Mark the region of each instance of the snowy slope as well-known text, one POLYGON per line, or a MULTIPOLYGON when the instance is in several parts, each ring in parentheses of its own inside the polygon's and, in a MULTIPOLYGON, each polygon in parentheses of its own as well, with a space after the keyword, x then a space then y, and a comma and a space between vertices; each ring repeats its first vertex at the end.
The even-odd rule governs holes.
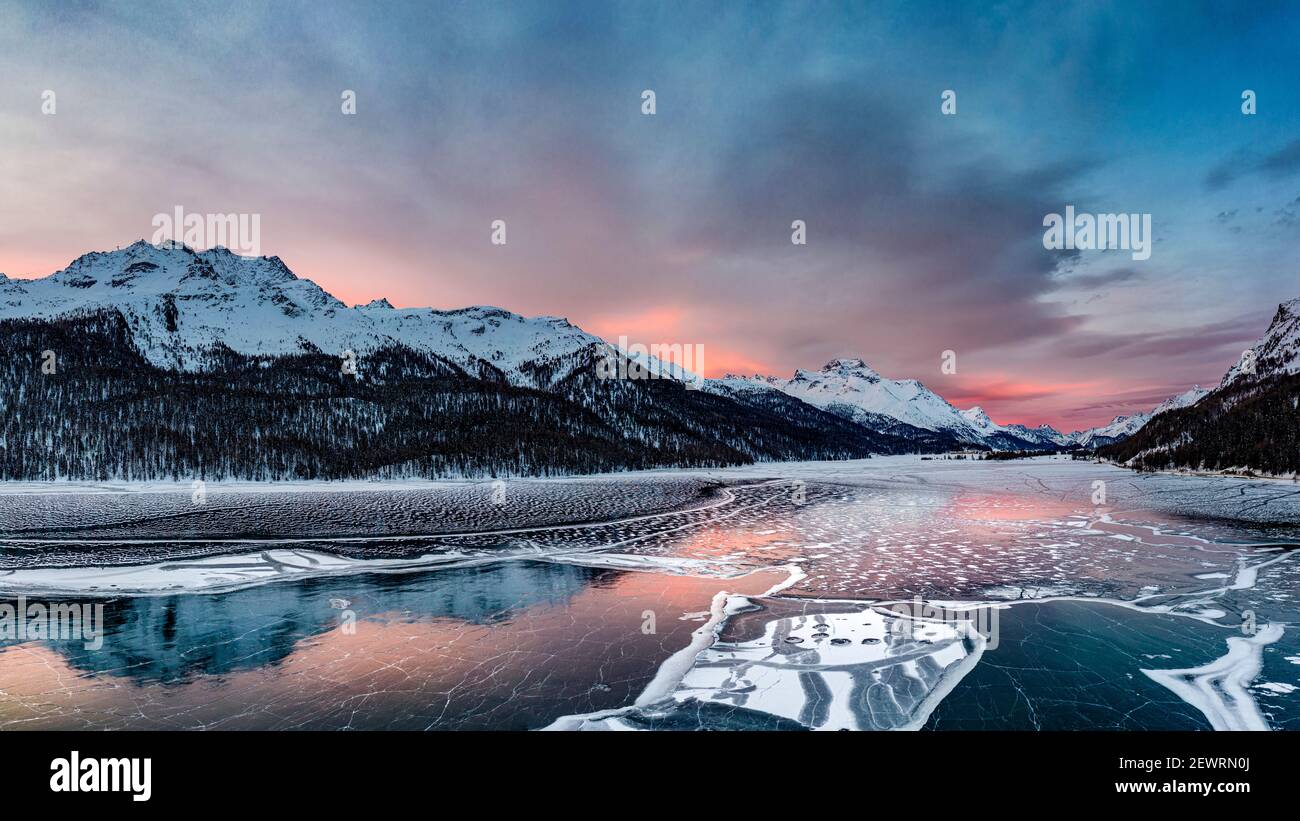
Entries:
POLYGON ((1149 414, 1153 417, 1168 411, 1192 405, 1211 392, 1195 384, 1193 387, 1184 392, 1164 401, 1149 414))
POLYGON ((1000 426, 993 422, 981 406, 974 406, 958 413, 981 434, 985 436, 996 434, 1001 431, 1000 426))
POLYGON ((744 381, 773 387, 812 405, 870 425, 873 418, 884 416, 919 429, 951 434, 961 441, 974 443, 982 441, 980 433, 958 410, 916 380, 891 380, 881 376, 860 359, 835 359, 818 371, 797 370, 789 380, 768 376, 740 377, 729 375, 723 379, 729 384, 744 381))
POLYGON ((1116 417, 1108 425, 1064 435, 1047 424, 1034 428, 1018 424, 999 425, 979 406, 960 411, 916 380, 890 380, 880 375, 859 359, 835 359, 819 371, 798 370, 789 380, 770 376, 743 377, 730 375, 721 380, 713 380, 733 390, 778 389, 817 407, 832 411, 877 430, 883 430, 882 420, 893 420, 914 428, 946 434, 963 443, 981 445, 1001 450, 1024 449, 1045 449, 1073 445, 1094 448, 1119 441, 1132 435, 1156 414, 1193 404, 1208 393, 1198 385, 1163 402, 1151 412, 1116 417))
POLYGON ((1280 304, 1263 337, 1229 369, 1218 386, 1207 394, 1197 387, 1161 406, 1146 425, 1133 438, 1103 452, 1108 458, 1145 470, 1188 469, 1196 471, 1256 472, 1279 477, 1295 477, 1299 472, 1300 415, 1295 411, 1300 404, 1300 298, 1280 304), (1161 413, 1167 406, 1192 407, 1178 415, 1161 413))
MULTIPOLYGON (((1300 372, 1300 297, 1280 304, 1263 338, 1250 349, 1253 353, 1255 376, 1259 377, 1300 372)), ((1241 357, 1226 373, 1219 387, 1225 387, 1246 374, 1245 357, 1241 357)))
POLYGON ((875 430, 903 437, 938 434, 954 444, 979 445, 997 449, 1049 449, 1058 445, 1059 434, 1049 428, 1031 430, 1022 426, 998 426, 979 407, 962 412, 916 380, 894 380, 883 377, 860 359, 835 359, 818 371, 798 370, 788 379, 771 376, 728 376, 712 382, 728 390, 778 390, 812 405, 832 412, 875 430))
POLYGON ((1027 443, 1040 448, 1048 449, 1069 444, 1069 439, 1050 426, 1045 424, 1033 429, 1021 424, 1000 425, 994 422, 979 405, 959 412, 981 435, 989 445, 1003 447, 1007 441, 1027 443))
POLYGON ((0 318, 45 317, 112 307, 122 312, 144 357, 162 367, 195 370, 204 367, 206 350, 219 342, 248 355, 284 355, 311 348, 339 355, 348 350, 359 354, 396 343, 440 356, 479 376, 484 362, 491 364, 513 384, 543 388, 569 374, 577 355, 604 342, 557 317, 528 318, 497 308, 480 306, 448 311, 423 308, 396 309, 382 299, 352 309, 309 280, 296 277, 277 257, 240 257, 220 248, 198 253, 179 245, 152 246, 141 241, 119 250, 86 254, 61 271, 38 280, 14 280, 0 275, 0 318))
MULTIPOLYGON (((63 270, 42 279, 17 281, 0 274, 0 318, 45 318, 112 308, 122 313, 142 354, 159 367, 199 371, 209 360, 209 351, 219 343, 246 355, 281 355, 316 349, 334 355, 355 351, 362 376, 367 352, 398 343, 448 360, 472 374, 528 387, 548 389, 591 361, 591 353, 611 350, 604 341, 556 317, 527 318, 498 308, 481 306, 446 311, 423 308, 396 309, 384 299, 351 308, 309 280, 298 277, 276 257, 241 257, 221 248, 197 253, 177 243, 153 246, 141 241, 120 250, 85 254, 63 270)), ((704 382, 705 391, 734 396, 747 391, 777 391, 875 431, 905 438, 936 434, 954 442, 1002 449, 1047 448, 1073 443, 1094 447, 1130 436, 1155 413, 1193 403, 1206 394, 1198 387, 1165 401, 1150 414, 1118 417, 1107 426, 1064 436, 1048 426, 997 425, 980 407, 960 411, 916 380, 887 380, 860 359, 834 359, 819 371, 797 370, 791 378, 730 376, 704 382)), ((1255 347, 1260 373, 1300 368, 1300 299, 1281 305, 1265 338, 1255 347)), ((641 356, 651 372, 695 381, 677 366, 641 356)))
POLYGON ((1043 424, 1033 429, 1017 423, 1001 426, 1004 433, 1039 444, 1045 447, 1056 447, 1070 444, 1071 440, 1066 436, 1048 424, 1043 424))

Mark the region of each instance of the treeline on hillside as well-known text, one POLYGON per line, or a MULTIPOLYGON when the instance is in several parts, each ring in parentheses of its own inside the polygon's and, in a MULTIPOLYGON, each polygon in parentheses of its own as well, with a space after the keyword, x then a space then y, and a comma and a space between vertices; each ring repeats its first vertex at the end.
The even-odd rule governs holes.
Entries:
POLYGON ((997 460, 1004 461, 1038 457, 1044 455, 1045 451, 1033 451, 1021 450, 1001 451, 995 450, 984 454, 981 458, 985 460, 997 460))
POLYGON ((1240 380, 1214 393, 1192 406, 1162 413, 1149 421, 1132 437, 1101 449, 1098 455, 1147 470, 1178 468, 1209 471, 1244 468, 1271 474, 1291 474, 1300 472, 1300 373, 1253 380, 1240 380))
POLYGON ((398 346, 365 355, 357 376, 341 373, 339 358, 318 352, 279 357, 248 357, 226 349, 213 352, 208 366, 199 374, 159 369, 135 351, 124 317, 114 310, 57 320, 0 320, 0 377, 0 480, 300 479, 571 474, 671 466, 721 466, 767 459, 829 459, 866 457, 877 445, 869 432, 824 413, 800 424, 763 408, 748 406, 664 380, 597 380, 593 372, 572 376, 551 393, 471 377, 449 361, 398 346), (55 353, 52 374, 48 367, 47 350, 55 353))

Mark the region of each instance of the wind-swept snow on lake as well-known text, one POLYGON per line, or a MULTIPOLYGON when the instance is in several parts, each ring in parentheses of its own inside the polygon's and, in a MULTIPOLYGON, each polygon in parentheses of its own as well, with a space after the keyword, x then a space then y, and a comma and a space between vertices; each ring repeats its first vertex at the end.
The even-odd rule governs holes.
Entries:
POLYGON ((0 596, 103 598, 108 616, 103 652, 56 641, 0 640, 0 689, 14 695, 0 710, 0 726, 636 728, 1207 728, 1300 726, 1297 613, 1300 487, 1284 482, 1136 474, 1102 464, 1049 457, 1001 462, 886 457, 857 462, 789 463, 710 471, 658 471, 558 480, 274 486, 208 485, 204 504, 195 504, 189 485, 0 487, 0 596), (210 702, 214 686, 239 697, 225 716, 210 702))

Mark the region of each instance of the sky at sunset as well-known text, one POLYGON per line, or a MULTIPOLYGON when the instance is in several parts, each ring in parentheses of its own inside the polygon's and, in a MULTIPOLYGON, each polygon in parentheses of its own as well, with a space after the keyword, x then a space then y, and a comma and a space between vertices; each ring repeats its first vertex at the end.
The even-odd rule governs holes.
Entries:
POLYGON ((1278 303, 1300 296, 1300 6, 1268 3, 797 2, 193 3, 182 14, 146 3, 0 4, 0 270, 12 277, 46 276, 83 253, 150 238, 155 213, 260 213, 262 250, 352 305, 385 296, 397 306, 495 305, 528 315, 560 315, 605 338, 705 345, 708 375, 816 369, 834 357, 859 357, 890 378, 917 378, 961 408, 980 403, 996 421, 1081 429, 1151 405, 1196 383, 1211 385, 1264 330, 1278 303), (1155 237, 1149 260, 1121 251, 1046 251, 1042 218, 1069 205, 1080 211, 1150 213, 1155 237), (490 243, 490 224, 506 220, 508 244, 490 243), (807 222, 807 245, 790 243, 794 219, 807 222), (356 91, 356 115, 340 112, 342 90, 356 91), (940 112, 943 90, 957 92, 957 114, 940 112), (42 91, 57 92, 57 114, 42 114, 42 91), (1258 113, 1242 114, 1242 90, 1256 92, 1258 113), (642 90, 655 90, 656 114, 642 114, 642 90), (957 373, 941 372, 943 351, 956 351, 957 373))

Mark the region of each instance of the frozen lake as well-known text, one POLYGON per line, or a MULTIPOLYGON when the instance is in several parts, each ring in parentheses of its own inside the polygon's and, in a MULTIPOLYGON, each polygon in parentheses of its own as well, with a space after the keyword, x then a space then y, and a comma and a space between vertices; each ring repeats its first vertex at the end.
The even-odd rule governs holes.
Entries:
POLYGON ((888 457, 855 462, 774 464, 710 471, 663 471, 558 480, 314 485, 0 485, 0 596, 8 601, 104 603, 103 644, 11 634, 0 640, 0 728, 182 728, 607 729, 611 728, 934 729, 1255 729, 1300 727, 1299 604, 1300 484, 1259 480, 1138 474, 1105 465, 1054 458, 998 462, 888 457))

